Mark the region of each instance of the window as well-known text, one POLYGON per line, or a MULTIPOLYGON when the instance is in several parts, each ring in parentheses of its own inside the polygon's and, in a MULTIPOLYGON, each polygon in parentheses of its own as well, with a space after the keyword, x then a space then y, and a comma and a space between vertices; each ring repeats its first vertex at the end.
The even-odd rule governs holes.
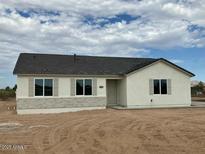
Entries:
POLYGON ((76 82, 76 95, 92 95, 92 80, 90 79, 77 79, 76 82))
POLYGON ((83 95, 83 80, 76 80, 76 95, 83 95))
POLYGON ((41 79, 36 79, 35 82, 35 96, 43 96, 43 80, 41 79))
POLYGON ((163 79, 162 81, 161 79, 161 94, 167 94, 167 80, 163 79))
POLYGON ((35 96, 53 96, 53 79, 35 79, 35 96))
POLYGON ((85 95, 92 95, 92 80, 88 79, 86 79, 85 82, 85 95))
POLYGON ((155 80, 154 79, 153 85, 154 83, 154 94, 167 94, 167 80, 165 79, 157 80, 159 79, 155 80))
POLYGON ((154 94, 160 94, 160 80, 154 80, 154 94))
POLYGON ((44 95, 47 96, 52 96, 53 94, 53 80, 51 79, 45 79, 44 90, 44 95))

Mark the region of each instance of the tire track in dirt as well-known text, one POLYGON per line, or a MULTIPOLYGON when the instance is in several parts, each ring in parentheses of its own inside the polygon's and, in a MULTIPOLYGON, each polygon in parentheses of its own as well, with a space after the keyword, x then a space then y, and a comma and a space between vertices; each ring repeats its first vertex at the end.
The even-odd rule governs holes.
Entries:
MULTIPOLYGON (((80 129, 90 124, 90 125, 94 125, 91 123, 96 123, 94 124, 98 125, 97 121, 98 122, 97 118, 98 120, 98 117, 90 119, 82 119, 79 123, 79 120, 77 120, 78 122, 76 125, 75 120, 71 122, 69 122, 69 125, 66 125, 65 123, 66 127, 68 127, 70 125, 71 126, 73 127, 69 130, 70 134, 68 134, 69 141, 72 142, 78 142, 76 141, 80 139, 81 136, 81 140, 83 135, 82 132, 80 137, 78 135, 72 136, 72 132, 79 132, 79 128, 80 129), (73 123, 74 121, 74 125, 73 123)), ((63 146, 62 144, 64 143, 60 142, 60 145, 63 146)), ((78 146, 77 144, 76 147, 78 146)), ((104 121, 106 121, 105 119, 104 121)), ((49 152, 51 152, 50 150, 49 152)))
MULTIPOLYGON (((50 148, 43 153, 48 153, 48 154, 52 152, 58 153, 58 150, 64 150, 64 149, 69 147, 73 145, 72 143, 76 143, 73 141, 75 141, 77 136, 76 137, 76 132, 74 136, 71 134, 73 133, 79 129, 81 127, 82 127, 91 121, 91 122, 95 120, 96 119, 88 119, 82 118, 84 119, 76 119, 72 121, 70 121, 67 123, 66 123, 60 127, 59 127, 57 131, 56 129, 56 133, 57 135, 59 131, 64 128, 70 128, 69 131, 69 133, 67 134, 65 139, 61 141, 55 142, 56 141, 52 142, 54 141, 51 142, 56 144, 54 145, 50 148)), ((53 138, 54 140, 56 139, 54 138, 53 138)))
MULTIPOLYGON (((123 123, 120 125, 117 123, 120 122, 115 119, 110 119, 109 116, 107 120, 105 116, 105 120, 101 121, 102 122, 97 122, 89 128, 89 133, 92 134, 93 141, 95 141, 97 146, 96 148, 99 149, 101 149, 100 151, 98 150, 98 152, 107 153, 110 149, 105 148, 110 146, 104 145, 104 142, 102 141, 102 137, 105 137, 107 135, 105 131, 99 133, 97 134, 101 134, 103 136, 96 135, 96 132, 98 132, 100 129, 101 126, 104 130, 106 125, 107 126, 115 124, 115 127, 117 127, 117 129, 112 127, 113 130, 111 130, 110 135, 116 134, 120 135, 121 131, 127 131, 126 126, 127 125, 131 124, 131 122, 129 119, 127 122, 125 117, 124 119, 124 123, 123 123), (116 132, 117 131, 119 132, 116 132), (105 151, 102 151, 103 150, 105 151)), ((119 144, 115 150, 116 153, 120 153, 124 154, 127 150, 127 147, 122 144, 119 144)), ((112 136, 112 138, 115 137, 117 136, 112 136)), ((122 123, 122 120, 121 121, 122 123)))
MULTIPOLYGON (((34 149, 39 152, 37 153, 44 153, 44 149, 42 147, 46 146, 44 144, 44 140, 48 140, 48 144, 46 149, 45 150, 51 149, 49 148, 56 145, 61 142, 59 141, 61 140, 60 137, 59 133, 61 130, 66 128, 67 122, 65 119, 63 122, 58 123, 56 127, 54 126, 49 130, 43 131, 42 133, 38 133, 34 135, 34 139, 33 144, 34 147, 38 147, 34 149), (44 137, 47 136, 47 138, 44 137)), ((72 120, 75 121, 76 121, 76 119, 72 120)), ((71 123, 71 121, 68 122, 71 123)))
MULTIPOLYGON (((71 113, 67 113, 51 115, 29 115, 25 116, 13 115, 0 115, 0 123, 4 123, 8 121, 17 122, 21 123, 30 129, 22 132, 22 128, 16 132, 14 131, 4 134, 0 134, 0 143, 11 144, 17 144, 28 145, 28 147, 24 153, 34 154, 38 153, 47 154, 56 154, 67 153, 78 154, 82 153, 87 154, 93 154, 98 153, 107 154, 107 153, 128 154, 140 153, 147 154, 176 154, 180 153, 193 154, 205 154, 205 112, 201 109, 178 109, 132 110, 121 111, 117 110, 109 110, 88 111, 71 113), (47 125, 47 127, 28 127, 31 126, 37 126, 39 125, 47 125)), ((23 151, 14 151, 17 153, 23 153, 23 151)), ((6 151, 5 153, 15 153, 10 151, 6 151)), ((4 151, 0 151, 1 154, 4 151)))
POLYGON ((90 134, 88 135, 93 137, 89 139, 91 143, 92 146, 93 144, 93 150, 98 150, 98 152, 103 153, 107 153, 108 151, 108 150, 104 144, 103 146, 103 142, 100 139, 106 136, 107 135, 106 132, 101 130, 102 125, 105 126, 107 125, 110 126, 108 125, 112 123, 116 120, 112 119, 108 118, 110 117, 104 117, 104 120, 99 121, 95 121, 94 124, 93 124, 89 127, 87 133, 90 134))
POLYGON ((64 127, 66 125, 66 121, 64 121, 64 122, 59 124, 48 132, 50 134, 48 136, 49 146, 52 146, 59 142, 60 142, 60 140, 59 135, 55 135, 58 134, 59 130, 63 128, 61 127, 64 127))
POLYGON ((32 145, 33 145, 34 148, 35 146, 35 150, 36 150, 38 154, 43 154, 44 150, 44 146, 43 141, 46 136, 46 132, 48 131, 45 130, 43 130, 41 131, 36 134, 35 134, 32 145))

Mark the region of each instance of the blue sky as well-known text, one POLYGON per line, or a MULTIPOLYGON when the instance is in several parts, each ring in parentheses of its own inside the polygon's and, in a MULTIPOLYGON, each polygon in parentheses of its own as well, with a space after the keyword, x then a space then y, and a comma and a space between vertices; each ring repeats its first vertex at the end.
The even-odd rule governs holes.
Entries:
POLYGON ((152 50, 150 54, 151 57, 161 57, 166 58, 174 62, 178 65, 192 72, 196 75, 192 80, 198 80, 205 81, 205 48, 186 48, 188 49, 181 48, 177 48, 179 49, 174 49, 168 50, 164 52, 152 50))
POLYGON ((165 58, 184 68, 189 70, 197 75, 192 79, 205 81, 205 26, 205 4, 203 0, 193 1, 195 0, 155 0, 145 1, 131 0, 127 1, 121 0, 107 0, 103 1, 99 0, 92 1, 78 0, 61 0, 57 1, 53 0, 47 1, 43 3, 39 0, 21 1, 9 0, 0 0, 0 88, 14 85, 16 81, 15 76, 11 75, 19 53, 23 52, 61 54, 73 54, 113 56, 125 56, 165 58))

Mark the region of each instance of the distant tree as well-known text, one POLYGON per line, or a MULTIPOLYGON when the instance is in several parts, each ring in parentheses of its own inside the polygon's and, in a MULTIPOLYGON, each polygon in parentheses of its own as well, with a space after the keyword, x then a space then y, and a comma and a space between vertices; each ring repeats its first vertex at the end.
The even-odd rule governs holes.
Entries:
POLYGON ((14 91, 16 91, 17 87, 16 83, 15 86, 13 88, 14 91))
POLYGON ((203 92, 204 88, 204 84, 201 80, 197 86, 196 86, 199 91, 202 92, 203 92))
POLYGON ((0 89, 0 100, 7 100, 7 99, 15 97, 16 95, 15 91, 17 86, 16 85, 12 88, 11 89, 8 85, 5 89, 0 89))
POLYGON ((200 81, 199 84, 191 88, 191 90, 192 96, 196 96, 200 95, 205 94, 205 92, 204 83, 200 81))
POLYGON ((8 85, 5 89, 7 91, 9 91, 11 89, 8 85))

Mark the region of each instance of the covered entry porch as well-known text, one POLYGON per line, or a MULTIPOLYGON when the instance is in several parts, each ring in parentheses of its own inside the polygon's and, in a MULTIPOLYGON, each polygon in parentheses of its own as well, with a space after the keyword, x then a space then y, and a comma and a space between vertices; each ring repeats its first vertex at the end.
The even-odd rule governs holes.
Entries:
POLYGON ((106 80, 106 84, 107 90, 106 88, 107 102, 107 107, 122 106, 126 106, 126 83, 125 79, 108 79, 106 80))

